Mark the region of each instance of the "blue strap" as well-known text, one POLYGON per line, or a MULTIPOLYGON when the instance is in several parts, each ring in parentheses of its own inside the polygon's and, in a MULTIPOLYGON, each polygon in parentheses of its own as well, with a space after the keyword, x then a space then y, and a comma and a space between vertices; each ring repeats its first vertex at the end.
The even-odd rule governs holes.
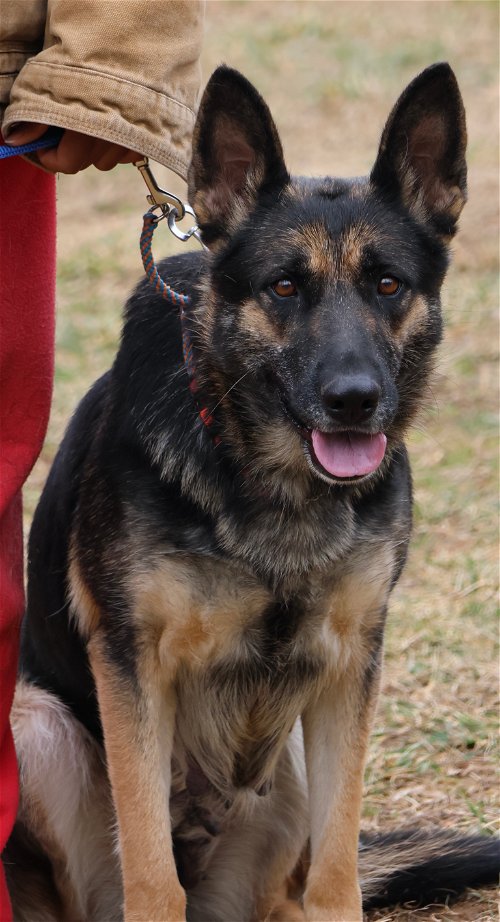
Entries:
POLYGON ((35 141, 22 145, 13 146, 9 145, 0 145, 0 160, 17 155, 23 155, 40 149, 52 147, 57 145, 63 133, 64 129, 50 127, 42 137, 35 141))

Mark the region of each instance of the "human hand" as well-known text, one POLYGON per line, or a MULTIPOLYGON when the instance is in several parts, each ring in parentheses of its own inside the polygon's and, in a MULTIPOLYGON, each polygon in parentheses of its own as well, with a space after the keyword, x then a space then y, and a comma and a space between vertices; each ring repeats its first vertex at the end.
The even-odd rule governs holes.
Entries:
MULTIPOLYGON (((36 156, 39 162, 46 170, 56 173, 74 174, 92 165, 103 171, 108 171, 120 163, 131 163, 142 158, 141 154, 116 144, 71 130, 65 130, 56 147, 43 149, 36 152, 36 156)), ((6 143, 12 146, 26 144, 39 139, 47 131, 48 125, 33 122, 20 124, 10 133, 6 143)))

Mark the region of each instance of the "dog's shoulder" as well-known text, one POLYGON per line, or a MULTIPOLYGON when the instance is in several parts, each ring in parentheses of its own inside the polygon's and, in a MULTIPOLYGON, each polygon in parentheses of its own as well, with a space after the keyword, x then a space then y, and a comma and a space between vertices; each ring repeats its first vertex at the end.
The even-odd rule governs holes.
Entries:
POLYGON ((44 556, 50 551, 51 555, 66 554, 70 525, 78 500, 82 474, 87 456, 100 423, 109 393, 111 375, 109 371, 96 382, 79 404, 69 424, 48 476, 43 492, 36 510, 30 535, 29 550, 30 573, 34 577, 39 567, 43 569, 48 563, 44 556))

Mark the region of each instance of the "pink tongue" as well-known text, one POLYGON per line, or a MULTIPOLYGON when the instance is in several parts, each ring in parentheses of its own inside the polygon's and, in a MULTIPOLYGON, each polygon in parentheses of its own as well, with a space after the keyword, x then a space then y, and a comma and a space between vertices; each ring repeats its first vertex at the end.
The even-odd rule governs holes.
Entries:
POLYGON ((334 476, 345 478, 363 476, 376 470, 384 457, 387 441, 385 434, 368 435, 357 433, 323 433, 317 430, 312 430, 312 443, 316 459, 323 468, 334 476))

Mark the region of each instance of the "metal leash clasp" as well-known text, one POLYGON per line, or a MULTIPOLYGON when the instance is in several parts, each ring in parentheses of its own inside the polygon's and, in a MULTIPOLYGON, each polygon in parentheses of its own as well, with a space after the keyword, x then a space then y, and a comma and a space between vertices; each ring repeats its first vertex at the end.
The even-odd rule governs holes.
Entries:
POLYGON ((160 208, 162 212, 162 217, 167 217, 174 207, 180 220, 185 216, 185 208, 181 200, 173 194, 160 188, 149 166, 149 161, 147 157, 144 158, 134 163, 141 174, 149 191, 147 198, 149 204, 160 208))
POLYGON ((175 195, 161 188, 158 184, 149 166, 149 159, 146 157, 134 163, 141 174, 149 191, 147 199, 152 208, 160 208, 161 214, 158 219, 166 218, 170 230, 179 240, 186 241, 194 236, 202 247, 206 249, 200 235, 199 228, 195 222, 187 231, 180 230, 177 226, 177 222, 181 221, 187 214, 195 218, 195 214, 192 208, 175 195))

